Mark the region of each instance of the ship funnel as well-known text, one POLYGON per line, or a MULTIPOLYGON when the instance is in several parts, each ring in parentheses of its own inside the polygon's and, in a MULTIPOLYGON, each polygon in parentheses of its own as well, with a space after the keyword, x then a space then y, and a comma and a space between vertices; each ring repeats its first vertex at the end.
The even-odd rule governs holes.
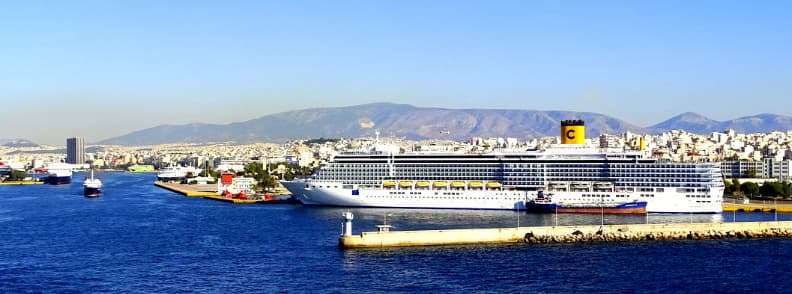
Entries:
POLYGON ((575 144, 580 145, 585 144, 585 128, 583 120, 562 120, 561 123, 561 144, 575 144))
POLYGON ((641 136, 639 140, 639 149, 640 151, 644 151, 645 149, 645 140, 643 136, 641 136))

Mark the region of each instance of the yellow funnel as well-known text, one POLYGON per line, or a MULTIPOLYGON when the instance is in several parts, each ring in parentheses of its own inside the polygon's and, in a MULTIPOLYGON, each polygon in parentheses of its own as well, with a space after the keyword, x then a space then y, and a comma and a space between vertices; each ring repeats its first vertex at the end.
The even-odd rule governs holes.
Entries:
POLYGON ((585 144, 585 128, 583 120, 565 120, 561 122, 561 144, 576 144, 580 145, 585 144))
POLYGON ((640 151, 644 151, 645 149, 645 140, 643 136, 641 138, 640 136, 639 145, 640 143, 639 149, 640 151))

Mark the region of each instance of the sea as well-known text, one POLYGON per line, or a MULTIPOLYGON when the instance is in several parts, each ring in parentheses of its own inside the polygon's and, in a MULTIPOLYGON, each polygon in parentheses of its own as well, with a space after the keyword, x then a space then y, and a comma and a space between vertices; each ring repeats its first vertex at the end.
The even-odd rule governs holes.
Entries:
POLYGON ((510 211, 341 208, 278 204, 241 205, 183 196, 154 186, 155 173, 97 172, 104 184, 104 195, 94 199, 83 197, 81 183, 85 173, 76 173, 71 185, 0 186, 0 293, 182 293, 381 293, 404 292, 441 293, 555 293, 564 292, 631 293, 739 293, 748 292, 765 293, 788 292, 792 282, 788 277, 792 268, 792 239, 676 241, 577 244, 453 246, 352 250, 342 250, 337 247, 344 211, 354 213, 353 232, 374 231, 377 224, 388 223, 395 230, 473 228, 591 224, 792 220, 790 214, 730 213, 712 215, 678 214, 639 216, 583 215, 541 215, 510 211))

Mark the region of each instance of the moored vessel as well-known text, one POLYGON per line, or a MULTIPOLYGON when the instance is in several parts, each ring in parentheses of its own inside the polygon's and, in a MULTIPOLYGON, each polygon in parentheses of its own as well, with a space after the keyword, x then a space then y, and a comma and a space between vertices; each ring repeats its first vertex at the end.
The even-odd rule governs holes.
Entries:
POLYGON ((349 153, 337 155, 309 178, 281 182, 305 205, 318 205, 364 207, 435 208, 468 209, 526 209, 528 203, 537 199, 540 192, 549 193, 564 203, 589 203, 598 199, 609 199, 603 202, 624 204, 644 201, 646 211, 656 213, 721 213, 724 187, 719 165, 715 163, 673 163, 645 157, 643 150, 628 152, 610 149, 602 149, 585 144, 585 130, 582 120, 562 121, 561 144, 555 144, 543 150, 526 150, 515 152, 461 153, 413 152, 405 153, 384 151, 373 149, 367 153, 349 153))
POLYGON ((72 179, 72 165, 64 163, 55 163, 47 165, 47 177, 44 178, 44 182, 54 185, 70 184, 72 179))
POLYGON ((618 199, 620 200, 611 199, 605 194, 601 194, 601 197, 587 201, 568 202, 560 201, 554 201, 552 193, 545 196, 543 192, 539 192, 537 198, 531 200, 526 203, 526 210, 530 213, 580 213, 613 214, 646 214, 647 201, 640 201, 636 199, 630 200, 618 199))
POLYGON ((135 164, 128 167, 127 170, 129 172, 154 172, 154 167, 151 165, 139 165, 135 164))
POLYGON ((191 166, 190 167, 178 166, 170 166, 161 169, 157 175, 158 180, 164 182, 180 181, 188 177, 193 177, 198 175, 202 170, 191 166))

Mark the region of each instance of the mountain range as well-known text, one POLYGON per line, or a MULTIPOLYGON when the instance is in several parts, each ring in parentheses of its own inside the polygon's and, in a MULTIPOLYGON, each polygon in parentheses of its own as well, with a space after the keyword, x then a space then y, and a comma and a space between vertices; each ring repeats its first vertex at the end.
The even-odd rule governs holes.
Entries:
POLYGON ((374 103, 346 107, 305 109, 274 114, 246 121, 227 124, 210 124, 196 123, 181 125, 161 125, 101 141, 96 144, 146 145, 173 143, 235 142, 240 143, 263 142, 281 142, 294 139, 374 136, 377 129, 384 136, 402 137, 415 140, 432 139, 466 140, 472 137, 501 137, 530 138, 559 135, 559 121, 569 119, 582 119, 586 122, 587 138, 604 134, 620 134, 626 131, 638 133, 656 133, 676 129, 702 134, 724 130, 730 128, 740 133, 766 132, 792 130, 792 117, 782 115, 762 114, 725 121, 716 121, 694 113, 684 113, 652 126, 642 127, 602 114, 586 112, 489 109, 454 109, 417 107, 403 104, 383 103, 374 103))
POLYGON ((37 147, 41 146, 40 145, 28 140, 24 139, 0 139, 0 146, 16 148, 37 147))

